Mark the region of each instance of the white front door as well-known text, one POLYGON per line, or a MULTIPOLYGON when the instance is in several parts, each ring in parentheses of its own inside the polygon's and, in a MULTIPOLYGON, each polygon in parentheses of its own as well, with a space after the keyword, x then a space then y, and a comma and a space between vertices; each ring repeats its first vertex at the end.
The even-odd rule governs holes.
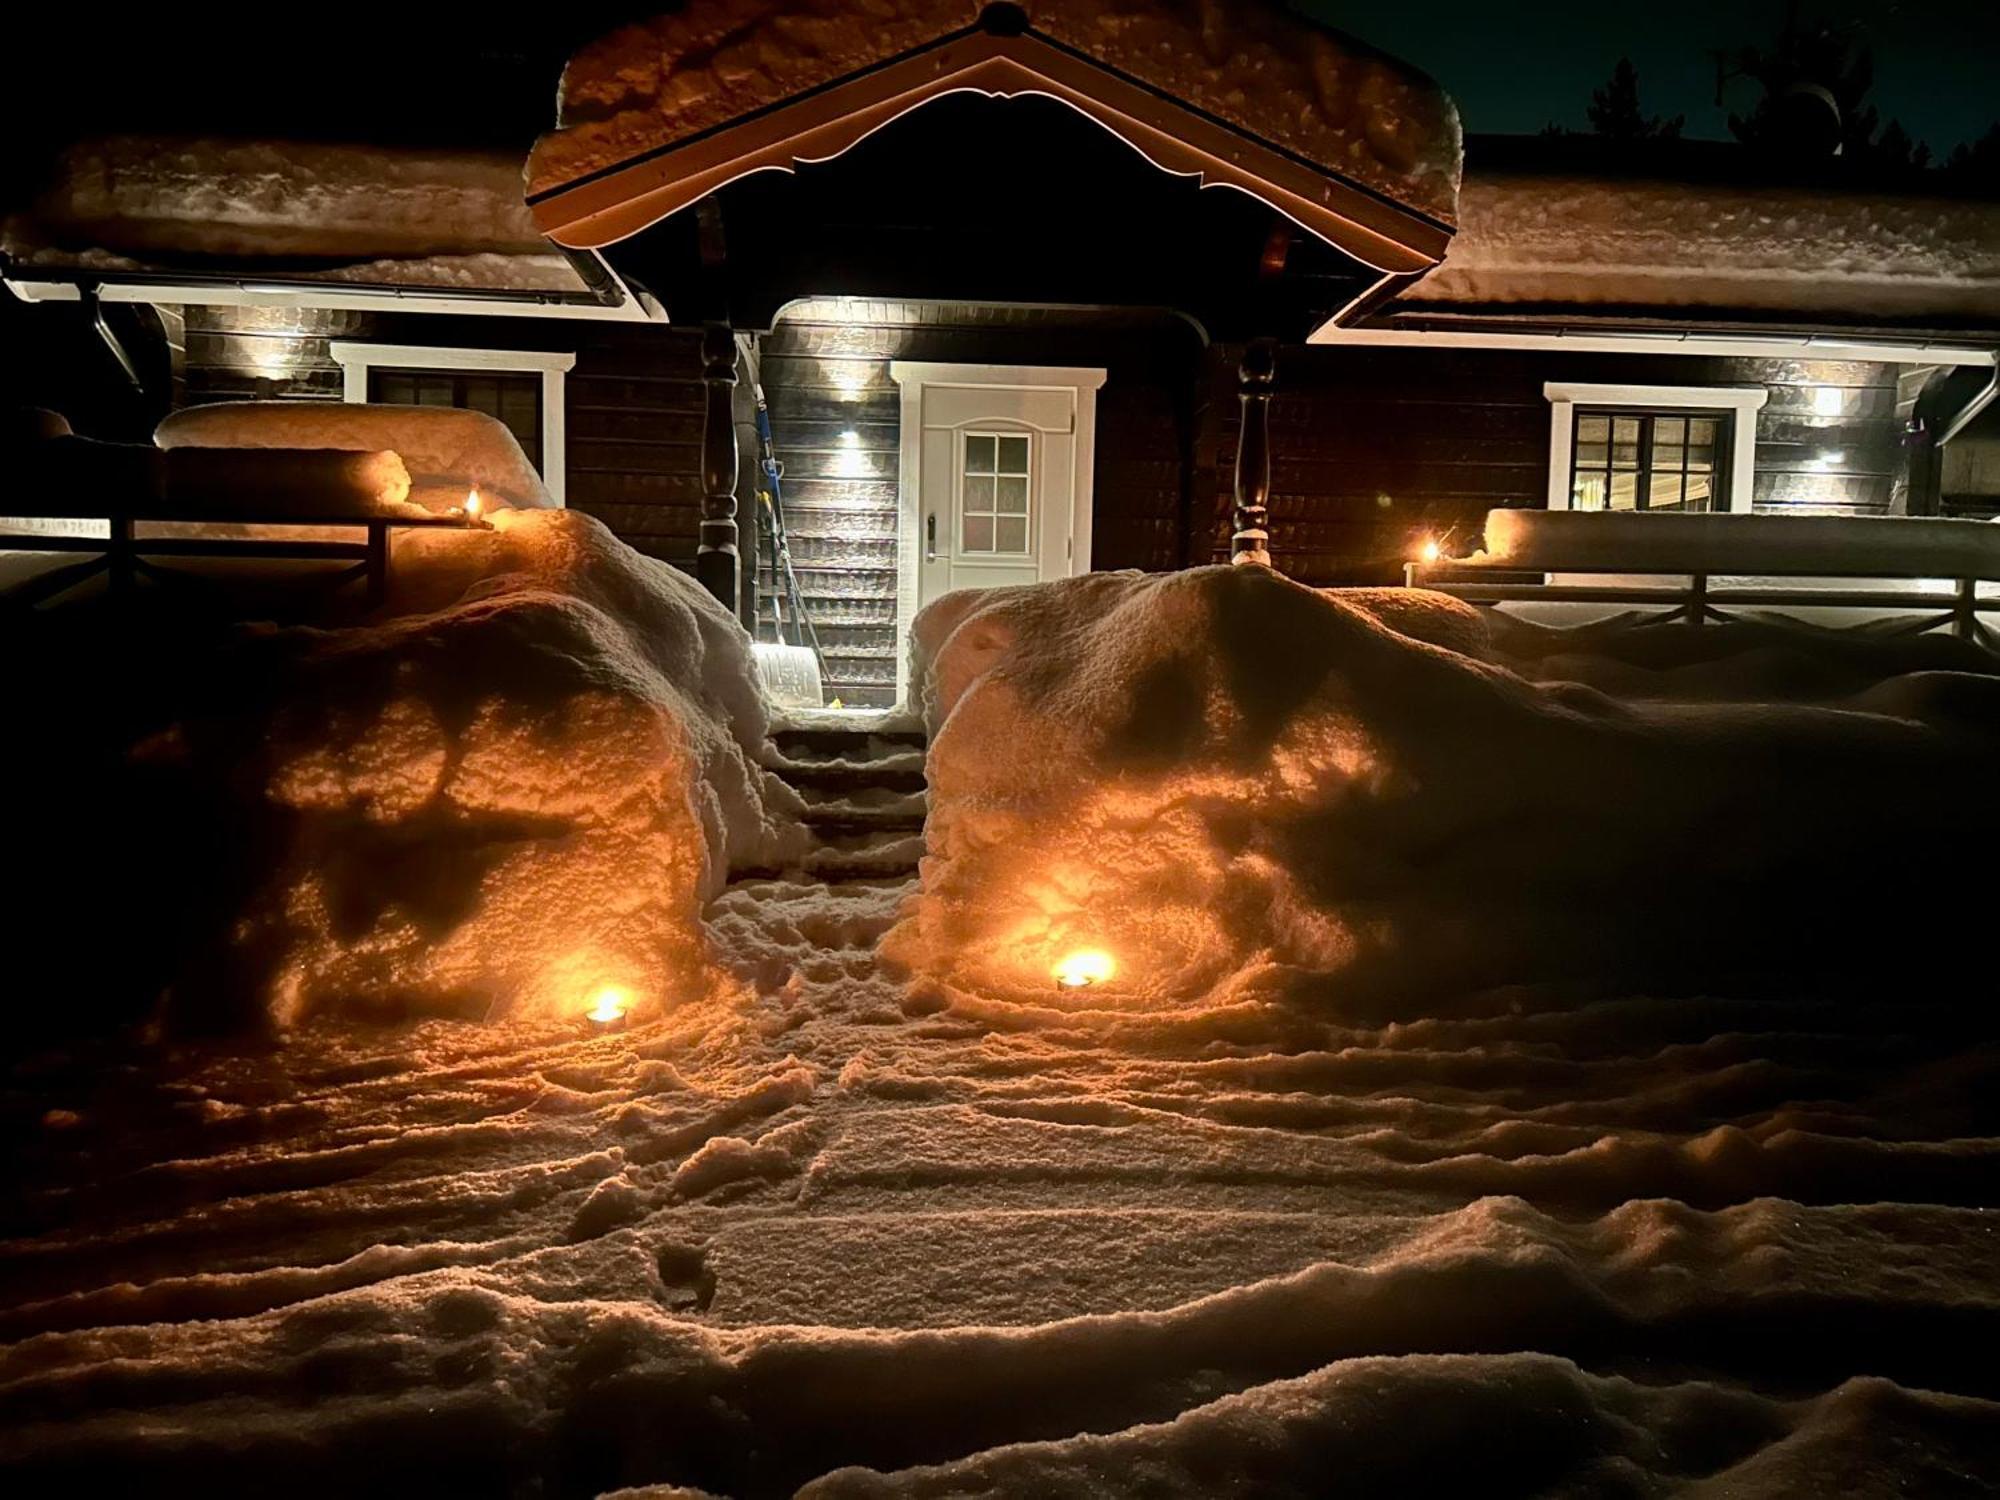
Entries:
POLYGON ((906 640, 909 620, 921 606, 951 590, 1033 582, 1089 571, 1095 394, 1106 376, 1102 369, 893 363, 890 371, 901 388, 901 517, 903 566, 899 570, 899 623, 906 640))

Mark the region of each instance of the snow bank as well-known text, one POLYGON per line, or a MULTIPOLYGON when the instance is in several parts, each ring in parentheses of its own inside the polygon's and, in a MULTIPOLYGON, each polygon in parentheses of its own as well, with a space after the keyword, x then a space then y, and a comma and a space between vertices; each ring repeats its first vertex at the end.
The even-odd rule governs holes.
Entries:
MULTIPOLYGON (((1023 6, 1036 33, 1433 217, 1452 219, 1462 145, 1456 108, 1436 84, 1415 70, 1278 8, 1232 0, 1190 7, 1119 0, 1045 0, 1023 6)), ((860 7, 829 0, 698 0, 664 15, 608 34, 572 56, 563 76, 558 129, 539 139, 529 162, 530 193, 538 195, 610 169, 910 52, 974 24, 983 6, 975 0, 882 0, 860 7)))
POLYGON ((571 292, 588 290, 569 263, 536 231, 525 204, 518 158, 505 153, 274 141, 124 136, 82 141, 63 152, 52 185, 24 212, 0 222, 0 248, 25 267, 58 266, 100 269, 209 269, 217 263, 289 264, 288 273, 336 280, 571 292))
POLYGON ((1727 976, 1783 974, 1790 983, 1940 962, 1968 943, 1976 894, 1962 887, 1915 892, 1878 876, 1921 850, 1989 848, 2000 826, 1989 773, 2000 739, 2000 685, 1991 656, 1955 643, 1911 643, 1884 680, 1843 699, 1751 703, 1624 702, 1568 682, 1533 683, 1490 660, 1421 641, 1411 619, 1394 630, 1356 603, 1253 569, 1212 568, 1161 576, 1111 574, 943 599, 917 621, 933 734, 923 891, 884 949, 969 1010, 1153 1009, 1291 994, 1360 1007, 1535 977, 1698 986, 1727 976), (1060 990, 1051 976, 1067 954, 1108 953, 1117 974, 1088 993, 1060 990), (1859 892, 1869 919, 1851 920, 1859 892))
POLYGON ((1398 305, 1522 304, 1681 307, 1825 313, 1847 322, 1864 317, 1929 317, 1991 320, 2000 315, 2000 205, 1970 201, 1790 188, 1519 173, 1471 173, 1460 190, 1458 231, 1441 266, 1422 279, 1398 305))
POLYGON ((1930 517, 1877 517, 1567 511, 1525 508, 1489 510, 1484 527, 1484 553, 1468 562, 1517 569, 1622 572, 1636 569, 1669 574, 1835 576, 1865 568, 1876 577, 2000 579, 2000 526, 1973 520, 1930 517))
MULTIPOLYGON (((552 507, 553 501, 509 428, 482 412, 441 407, 271 400, 219 403, 182 409, 167 416, 157 427, 154 440, 161 449, 327 449, 360 452, 386 451, 400 456, 409 473, 407 500, 435 513, 462 506, 476 487, 485 509, 552 507)), ((271 504, 283 508, 286 487, 271 486, 271 504)))
POLYGON ((216 664, 208 708, 151 737, 140 758, 173 773, 181 794, 213 808, 244 862, 216 917, 228 939, 212 964, 183 978, 175 997, 182 1021, 237 1020, 247 1010, 283 1027, 319 1012, 573 1015, 602 984, 624 985, 644 1007, 668 1003, 701 973, 700 908, 733 861, 775 863, 797 839, 786 794, 754 764, 766 727, 743 630, 677 570, 633 552, 580 512, 499 512, 490 531, 405 535, 396 546, 397 613, 378 624, 336 631, 266 630, 216 664))

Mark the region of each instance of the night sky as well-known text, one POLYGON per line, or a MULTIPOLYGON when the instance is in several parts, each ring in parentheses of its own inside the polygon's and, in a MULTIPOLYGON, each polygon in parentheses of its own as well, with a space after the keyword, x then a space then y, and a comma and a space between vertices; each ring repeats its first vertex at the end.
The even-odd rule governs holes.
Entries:
MULTIPOLYGON (((1591 92, 1606 81, 1620 55, 1630 56, 1639 74, 1641 100, 1648 113, 1685 114, 1689 136, 1727 140, 1727 113, 1746 113, 1756 100, 1755 86, 1741 79, 1727 86, 1722 107, 1716 107, 1714 50, 1771 44, 1782 26, 1788 0, 1678 0, 1668 6, 1613 4, 1600 0, 1536 0, 1508 5, 1483 0, 1301 0, 1300 9, 1430 71, 1459 102, 1468 132, 1533 133, 1552 123, 1582 129, 1591 92)), ((1874 104, 1884 122, 1896 117, 1939 158, 2000 120, 2000 0, 1801 0, 1801 19, 1838 28, 1872 51, 1875 61, 1874 104)))
MULTIPOLYGON (((79 135, 119 130, 195 131, 524 148, 553 118, 555 89, 564 57, 590 36, 663 7, 640 0, 566 0, 562 5, 519 10, 455 5, 347 5, 302 29, 268 3, 114 11, 81 4, 36 6, 9 20, 9 46, 0 49, 0 128, 7 133, 0 177, 18 176, 25 161, 79 135)), ((1606 80, 1620 54, 1633 57, 1648 111, 1688 115, 1688 135, 1725 139, 1727 109, 1749 110, 1755 87, 1740 80, 1717 109, 1711 50, 1774 40, 1788 0, 1689 0, 1645 8, 1599 0, 1297 0, 1307 12, 1432 72, 1459 101, 1469 133, 1533 133, 1552 122, 1581 127, 1591 90, 1606 80)), ((1884 121, 1895 115, 1939 157, 2000 119, 2000 0, 1801 0, 1806 18, 1846 27, 1877 56, 1876 104, 1884 121)))

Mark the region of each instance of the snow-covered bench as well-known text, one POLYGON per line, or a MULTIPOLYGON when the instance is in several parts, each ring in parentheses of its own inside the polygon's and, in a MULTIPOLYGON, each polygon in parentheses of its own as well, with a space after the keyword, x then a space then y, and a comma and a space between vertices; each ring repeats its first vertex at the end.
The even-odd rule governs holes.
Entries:
POLYGON ((1919 632, 1948 623, 1960 638, 1978 639, 1981 613, 2000 610, 2000 596, 1980 585, 2000 580, 2000 524, 1938 518, 1586 512, 1506 509, 1487 513, 1483 549, 1471 557, 1410 563, 1405 581, 1483 604, 1535 601, 1665 607, 1664 619, 1696 623, 1725 618, 1727 607, 1850 609, 1916 614, 1904 627, 1919 632))

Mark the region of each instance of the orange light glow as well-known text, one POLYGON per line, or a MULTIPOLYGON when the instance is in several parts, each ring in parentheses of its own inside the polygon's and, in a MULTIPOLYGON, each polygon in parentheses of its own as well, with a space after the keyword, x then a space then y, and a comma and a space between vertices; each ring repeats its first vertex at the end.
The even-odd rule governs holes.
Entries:
POLYGON ((1419 548, 1419 560, 1426 564, 1433 564, 1439 561, 1442 555, 1442 547, 1435 538, 1426 537, 1419 548))
POLYGON ((586 1013, 587 1019, 600 1024, 610 1024, 623 1019, 633 1006, 635 998, 630 988, 613 983, 606 983, 598 986, 590 995, 590 1006, 586 1013))
POLYGON ((484 502, 475 486, 470 490, 464 503, 464 512, 469 519, 478 519, 482 513, 484 502))
POLYGON ((1060 987, 1071 989, 1082 989, 1111 979, 1117 970, 1111 955, 1102 950, 1091 949, 1078 951, 1067 955, 1054 967, 1053 976, 1060 987))

